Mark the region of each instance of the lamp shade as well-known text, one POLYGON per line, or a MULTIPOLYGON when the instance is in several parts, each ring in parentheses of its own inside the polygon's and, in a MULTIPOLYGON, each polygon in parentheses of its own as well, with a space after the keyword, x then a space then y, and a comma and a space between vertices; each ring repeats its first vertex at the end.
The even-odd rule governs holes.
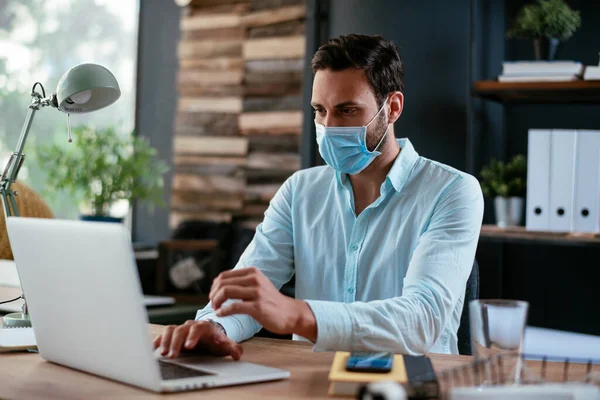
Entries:
POLYGON ((101 109, 115 102, 120 96, 121 92, 117 81, 115 77, 109 70, 102 66, 95 64, 88 63, 78 65, 66 71, 58 82, 56 96, 59 110, 66 113, 85 113, 101 109))

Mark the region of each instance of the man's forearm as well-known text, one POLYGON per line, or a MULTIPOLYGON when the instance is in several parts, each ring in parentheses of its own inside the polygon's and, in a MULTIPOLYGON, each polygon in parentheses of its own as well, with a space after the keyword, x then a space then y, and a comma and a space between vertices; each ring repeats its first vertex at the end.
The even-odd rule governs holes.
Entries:
POLYGON ((315 317, 309 305, 305 301, 297 300, 298 306, 298 314, 294 329, 292 333, 296 334, 309 340, 316 343, 317 335, 317 325, 315 317))

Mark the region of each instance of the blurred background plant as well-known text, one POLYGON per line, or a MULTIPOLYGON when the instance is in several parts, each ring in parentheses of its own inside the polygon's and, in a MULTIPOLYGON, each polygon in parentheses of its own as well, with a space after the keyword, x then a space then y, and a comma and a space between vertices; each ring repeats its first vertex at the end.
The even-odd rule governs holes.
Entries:
POLYGON ((162 206, 166 204, 163 198, 164 175, 169 169, 166 163, 156 157, 157 151, 144 139, 131 134, 123 134, 113 127, 99 128, 82 126, 72 129, 73 143, 67 144, 64 139, 57 143, 39 146, 35 152, 41 169, 47 172, 45 187, 42 194, 51 198, 55 193, 67 192, 80 205, 82 210, 90 209, 93 216, 108 216, 111 205, 121 200, 134 201, 134 200, 145 201, 151 210, 156 205, 162 206))
POLYGON ((527 4, 522 7, 515 18, 511 27, 507 32, 508 37, 528 39, 542 38, 542 37, 559 39, 564 41, 570 38, 581 25, 580 11, 572 10, 564 0, 539 0, 535 3, 527 4))
POLYGON ((522 155, 517 155, 506 163, 494 159, 490 160, 490 165, 482 167, 481 174, 481 186, 484 196, 492 198, 499 197, 526 197, 527 165, 526 158, 522 155))

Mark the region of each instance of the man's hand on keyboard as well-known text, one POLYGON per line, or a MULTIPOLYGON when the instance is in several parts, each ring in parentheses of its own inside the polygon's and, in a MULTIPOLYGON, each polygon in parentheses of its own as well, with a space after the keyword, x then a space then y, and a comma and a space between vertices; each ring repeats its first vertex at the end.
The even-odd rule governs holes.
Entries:
POLYGON ((183 324, 178 326, 172 325, 166 327, 163 334, 154 338, 154 349, 160 348, 161 355, 171 358, 177 358, 182 351, 199 351, 219 356, 226 356, 231 355, 235 360, 239 360, 243 352, 242 346, 231 340, 217 327, 211 323, 206 321, 196 321, 188 320, 183 324))

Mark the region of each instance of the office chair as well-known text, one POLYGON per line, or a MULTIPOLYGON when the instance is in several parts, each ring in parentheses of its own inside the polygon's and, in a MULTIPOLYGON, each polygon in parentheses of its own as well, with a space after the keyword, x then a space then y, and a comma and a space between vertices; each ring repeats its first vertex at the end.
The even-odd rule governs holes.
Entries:
POLYGON ((479 298, 479 270, 477 261, 475 259, 474 261, 471 273, 466 284, 465 295, 462 313, 461 316, 460 325, 457 332, 457 341, 459 354, 464 355, 472 355, 470 327, 469 308, 469 303, 471 300, 475 300, 479 298))

